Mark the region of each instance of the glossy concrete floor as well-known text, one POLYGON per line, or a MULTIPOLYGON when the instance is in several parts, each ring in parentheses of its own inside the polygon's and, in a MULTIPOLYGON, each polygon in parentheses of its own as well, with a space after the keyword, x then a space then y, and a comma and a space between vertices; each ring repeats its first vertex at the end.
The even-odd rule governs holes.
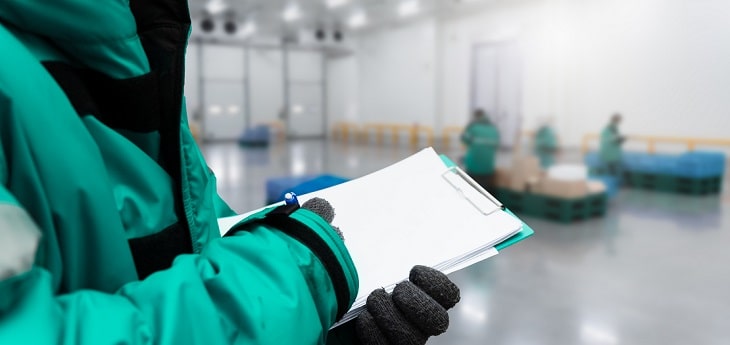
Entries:
MULTIPOLYGON (((450 312, 451 326, 448 332, 430 340, 428 344, 490 344, 494 345, 553 344, 707 344, 730 344, 730 191, 720 195, 696 197, 623 189, 611 203, 606 217, 567 225, 526 217, 521 217, 537 232, 533 237, 505 250, 498 256, 450 275, 462 290, 462 301, 450 312)), ((220 194, 239 212, 264 206, 266 178, 306 173, 329 173, 354 178, 388 165, 414 152, 406 148, 380 148, 319 141, 303 141, 276 145, 265 149, 243 149, 234 144, 207 144, 204 150, 210 166, 217 174, 220 194)), ((509 162, 507 154, 500 154, 499 163, 509 162)), ((565 159, 577 161, 580 156, 566 154, 565 159)), ((462 152, 448 152, 454 158, 462 152)))

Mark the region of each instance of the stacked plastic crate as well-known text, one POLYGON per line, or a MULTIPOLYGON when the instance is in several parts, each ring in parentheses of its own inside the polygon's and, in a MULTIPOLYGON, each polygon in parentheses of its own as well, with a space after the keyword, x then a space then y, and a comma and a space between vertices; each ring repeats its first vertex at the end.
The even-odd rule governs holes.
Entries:
MULTIPOLYGON (((628 152, 623 155, 623 172, 622 181, 626 186, 661 191, 696 195, 718 193, 720 192, 726 164, 725 154, 720 152, 695 151, 677 155, 655 154, 628 152)), ((592 174, 596 176, 605 176, 607 172, 601 163, 597 153, 589 153, 585 158, 585 162, 590 168, 592 174)))
POLYGON ((545 195, 535 194, 528 191, 524 192, 515 191, 504 188, 498 188, 494 191, 495 195, 504 205, 517 214, 532 216, 567 223, 603 216, 607 208, 607 197, 606 193, 590 194, 581 198, 568 199, 545 195))
POLYGON ((252 127, 246 129, 239 138, 238 141, 241 146, 253 147, 268 146, 271 140, 271 128, 267 125, 260 125, 252 127))

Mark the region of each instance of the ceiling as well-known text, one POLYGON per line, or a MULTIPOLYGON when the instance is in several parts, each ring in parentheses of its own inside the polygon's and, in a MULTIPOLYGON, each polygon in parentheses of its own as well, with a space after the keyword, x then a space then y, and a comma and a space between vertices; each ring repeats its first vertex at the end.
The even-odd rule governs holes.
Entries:
POLYGON ((191 15, 195 21, 210 15, 210 9, 219 8, 212 16, 222 22, 226 18, 233 18, 240 23, 250 21, 255 22, 258 34, 280 35, 301 30, 315 30, 321 28, 327 30, 340 30, 346 32, 364 31, 405 20, 427 16, 458 11, 473 5, 493 2, 497 0, 339 0, 342 4, 333 8, 328 7, 327 2, 332 0, 189 0, 191 15), (420 13, 405 18, 398 15, 398 6, 407 1, 417 1, 420 7, 420 13), (348 25, 348 21, 355 13, 364 13, 367 18, 367 23, 360 28, 353 28, 348 25), (283 18, 284 10, 293 5, 298 7, 301 14, 299 19, 287 22, 283 18))

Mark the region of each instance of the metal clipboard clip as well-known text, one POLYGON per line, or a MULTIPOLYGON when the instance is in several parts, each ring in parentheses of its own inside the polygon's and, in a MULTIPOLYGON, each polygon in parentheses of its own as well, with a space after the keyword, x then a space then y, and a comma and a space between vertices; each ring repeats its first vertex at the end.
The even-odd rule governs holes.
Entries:
POLYGON ((445 180, 471 204, 484 215, 490 215, 500 210, 504 210, 504 206, 493 196, 474 180, 465 172, 457 166, 453 166, 448 168, 441 176, 445 180), (464 187, 470 187, 480 194, 497 207, 485 212, 485 210, 474 197, 471 197, 467 194, 475 194, 473 193, 468 193, 464 189, 464 187), (453 180, 452 176, 457 176, 466 182, 466 186, 461 186, 453 180))

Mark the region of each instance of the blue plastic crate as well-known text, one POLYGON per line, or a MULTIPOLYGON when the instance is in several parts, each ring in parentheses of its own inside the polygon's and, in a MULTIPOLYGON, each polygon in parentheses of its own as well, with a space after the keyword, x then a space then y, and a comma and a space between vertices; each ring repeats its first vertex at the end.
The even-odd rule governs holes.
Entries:
MULTIPOLYGON (((701 151, 692 151, 680 155, 658 154, 653 154, 637 152, 625 152, 622 157, 623 166, 625 171, 649 174, 660 174, 691 178, 703 178, 721 176, 725 175, 726 165, 726 156, 723 152, 701 151)), ((584 160, 586 165, 590 168, 602 168, 602 163, 599 156, 596 152, 591 152, 585 156, 584 160)), ((591 169, 595 171, 600 171, 600 169, 591 169)))
POLYGON ((726 165, 726 159, 725 154, 721 152, 701 151, 696 151, 683 154, 678 157, 678 166, 676 172, 676 176, 695 178, 702 178, 720 176, 724 176, 726 165))
POLYGON ((724 167, 713 166, 702 162, 692 162, 684 161, 679 163, 675 170, 673 174, 680 177, 697 178, 715 177, 724 175, 724 167))
POLYGON ((298 195, 306 194, 333 186, 349 181, 348 179, 338 176, 324 174, 326 175, 309 175, 294 177, 285 177, 269 179, 266 183, 266 202, 269 204, 283 200, 285 193, 292 192, 298 195))
POLYGON ((264 146, 269 144, 271 136, 270 130, 269 126, 265 125, 259 125, 246 129, 243 133, 239 139, 239 144, 249 146, 264 146))
POLYGON ((664 155, 647 155, 637 158, 633 165, 626 166, 626 170, 644 173, 659 174, 670 174, 676 169, 678 162, 676 156, 664 155))

